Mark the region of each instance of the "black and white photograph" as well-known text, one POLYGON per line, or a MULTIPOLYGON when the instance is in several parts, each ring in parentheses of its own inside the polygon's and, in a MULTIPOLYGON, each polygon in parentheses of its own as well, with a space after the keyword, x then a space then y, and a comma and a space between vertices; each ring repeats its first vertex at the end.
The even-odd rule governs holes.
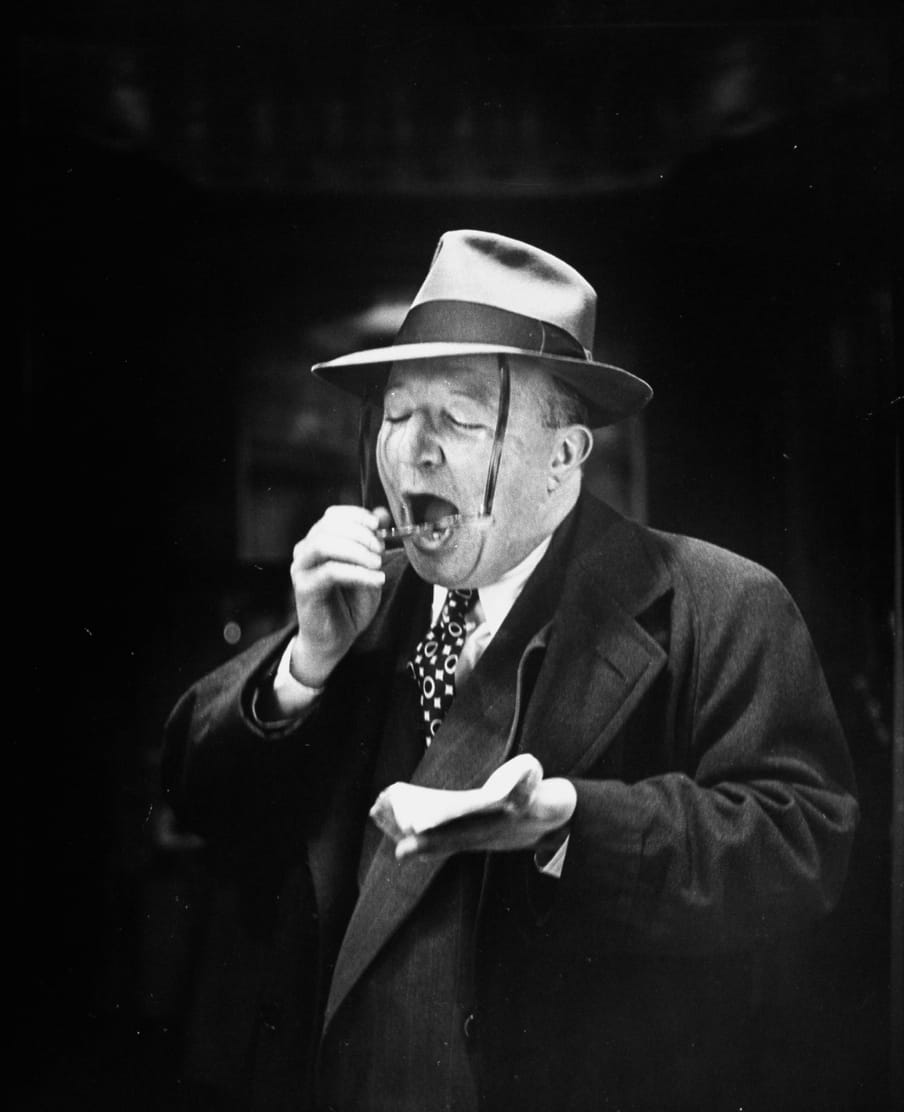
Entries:
POLYGON ((904 635, 900 354, 903 16, 891 3, 423 3, 277 0, 48 0, 24 6, 15 25, 14 318, 20 393, 9 592, 17 618, 12 713, 11 1105, 18 1112, 892 1112, 904 1106, 904 635))

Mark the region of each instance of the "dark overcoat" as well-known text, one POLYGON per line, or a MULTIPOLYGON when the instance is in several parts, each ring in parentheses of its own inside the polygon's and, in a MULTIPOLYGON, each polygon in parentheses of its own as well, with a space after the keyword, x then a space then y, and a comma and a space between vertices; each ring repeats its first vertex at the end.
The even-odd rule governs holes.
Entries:
MULTIPOLYGON (((530 852, 486 855, 471 939, 467 1043, 485 1109, 721 1109, 770 1098, 784 1080, 769 1077, 769 1050, 761 1027, 774 986, 766 971, 777 940, 803 930, 831 909, 843 883, 857 812, 848 754, 811 641, 790 597, 770 572, 709 544, 640 527, 585 494, 562 528, 452 708, 437 741, 403 773, 420 784, 453 789, 478 786, 499 762, 518 750, 534 753, 548 775, 569 777, 578 796, 562 878, 539 876, 530 852)), ((377 751, 407 680, 403 663, 429 621, 430 592, 400 555, 390 560, 380 612, 332 676, 313 713, 300 725, 262 726, 252 712, 253 695, 271 674, 292 630, 267 638, 195 685, 180 701, 168 722, 164 761, 165 793, 183 822, 206 836, 221 885, 200 973, 189 1069, 252 1107, 299 1110, 308 1107, 320 1050, 341 1027, 343 1011, 402 925, 410 924, 443 863, 431 860, 396 863, 389 843, 378 843, 367 870, 358 875, 366 815, 379 781, 377 751)))

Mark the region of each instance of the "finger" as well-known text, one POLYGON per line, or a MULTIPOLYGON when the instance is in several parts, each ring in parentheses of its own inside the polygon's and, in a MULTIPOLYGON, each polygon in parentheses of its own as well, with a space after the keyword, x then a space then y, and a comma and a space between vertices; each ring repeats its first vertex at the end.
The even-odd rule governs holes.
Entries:
POLYGON ((324 519, 331 518, 340 518, 357 519, 363 521, 368 521, 375 518, 375 511, 356 504, 335 503, 327 507, 322 516, 324 519))
POLYGON ((405 835, 396 846, 396 856, 399 860, 415 855, 426 857, 447 856, 459 852, 510 848, 513 832, 512 819, 504 814, 453 821, 442 827, 416 834, 405 835))
POLYGON ((458 837, 454 838, 435 837, 421 834, 422 835, 406 835, 396 844, 395 851, 396 859, 400 861, 414 857, 424 858, 442 856, 450 856, 455 853, 483 849, 482 840, 477 840, 472 836, 465 838, 458 837))
POLYGON ((377 534, 377 530, 382 527, 383 521, 381 511, 373 512, 352 506, 331 506, 295 546, 293 552, 293 557, 323 542, 323 538, 335 536, 355 539, 365 547, 381 553, 385 550, 385 544, 377 534))
POLYGON ((400 861, 413 857, 419 857, 424 858, 440 856, 450 856, 456 852, 462 852, 474 847, 459 844, 446 848, 439 840, 411 835, 403 838, 398 842, 395 848, 396 859, 400 861))
POLYGON ((377 534, 380 518, 373 514, 370 521, 361 521, 356 518, 337 516, 330 518, 324 517, 317 522, 297 547, 301 547, 306 543, 316 543, 318 539, 333 536, 354 539, 375 551, 383 551, 384 543, 377 534))
POLYGON ((395 851, 395 858, 400 861, 419 853, 421 839, 415 835, 409 835, 404 837, 396 844, 395 851))
POLYGON ((572 782, 564 778, 555 777, 543 780, 532 795, 529 806, 530 812, 534 819, 555 828, 563 826, 571 820, 577 805, 577 793, 572 782))
POLYGON ((381 512, 381 507, 374 511, 359 506, 349 505, 335 505, 327 508, 319 522, 331 528, 338 526, 340 529, 349 526, 355 525, 362 526, 373 534, 383 523, 381 512))
POLYGON ((304 573, 314 570, 332 561, 355 565, 376 570, 382 566, 382 554, 357 538, 337 535, 322 535, 308 539, 307 543, 296 550, 292 568, 293 573, 304 573))
POLYGON ((411 857, 432 858, 443 856, 447 857, 457 853, 504 849, 510 848, 508 841, 488 832, 478 833, 473 831, 466 834, 447 835, 407 835, 396 844, 395 853, 397 860, 404 860, 411 857))
MULTIPOLYGON (((461 852, 500 852, 535 849, 543 838, 562 827, 573 811, 566 806, 558 804, 542 811, 542 815, 532 812, 509 810, 497 814, 459 819, 416 835, 408 835, 400 840, 396 848, 396 857, 402 859, 415 855, 424 857, 447 856, 461 852)), ((561 781, 570 787, 569 782, 561 781)))
POLYGON ((381 590, 385 584, 385 574, 382 570, 367 568, 360 565, 331 560, 321 565, 313 571, 308 573, 305 586, 313 592, 327 592, 335 587, 348 588, 360 588, 381 590))

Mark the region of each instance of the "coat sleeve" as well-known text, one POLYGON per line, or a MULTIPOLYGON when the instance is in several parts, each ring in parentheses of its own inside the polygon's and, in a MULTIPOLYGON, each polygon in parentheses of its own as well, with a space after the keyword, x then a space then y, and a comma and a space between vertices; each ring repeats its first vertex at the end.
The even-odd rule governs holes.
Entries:
POLYGON ((786 591, 771 574, 753 565, 740 563, 730 572, 709 569, 704 606, 690 582, 689 744, 686 758, 674 769, 633 783, 587 779, 576 781, 578 803, 556 906, 579 914, 609 942, 664 954, 726 951, 756 944, 780 931, 801 928, 833 908, 842 887, 858 815, 849 756, 823 675, 804 622, 786 591))
POLYGON ((305 836, 323 823, 344 780, 351 792, 369 792, 368 770, 383 718, 397 653, 397 639, 408 631, 409 614, 430 603, 426 588, 416 576, 405 577, 407 562, 400 552, 391 554, 384 566, 388 579, 379 612, 333 672, 323 692, 307 714, 297 720, 264 726, 254 713, 254 695, 272 683, 280 658, 296 629, 292 624, 264 638, 193 685, 180 699, 165 725, 161 778, 166 799, 184 825, 206 837, 241 840, 268 829, 278 841, 305 836))
POLYGON ((257 719, 252 706, 258 686, 267 682, 294 630, 288 628, 263 639, 194 684, 179 700, 165 724, 162 763, 164 797, 184 825, 205 836, 219 836, 260 825, 262 816, 278 813, 283 799, 290 790, 299 801, 305 797, 298 787, 312 779, 304 774, 318 748, 318 710, 302 721, 266 726, 257 719))

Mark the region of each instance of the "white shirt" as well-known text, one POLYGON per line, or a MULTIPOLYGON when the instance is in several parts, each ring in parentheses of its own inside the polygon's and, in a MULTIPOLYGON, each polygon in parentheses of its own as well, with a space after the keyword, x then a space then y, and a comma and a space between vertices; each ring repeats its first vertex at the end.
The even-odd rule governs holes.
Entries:
MULTIPOLYGON (((456 689, 465 683, 482 655, 498 631, 531 575, 547 551, 551 536, 540 543, 524 560, 508 571, 495 583, 479 589, 478 601, 466 616, 466 634, 456 670, 456 689)), ((282 713, 288 718, 300 714, 312 704, 321 691, 298 682, 289 670, 293 640, 285 649, 274 678, 274 693, 282 713)), ((538 867, 545 874, 559 877, 561 873, 568 842, 567 836, 550 859, 538 867)), ((434 584, 432 602, 431 625, 436 624, 448 593, 448 588, 434 584)))
MULTIPOLYGON (((465 620, 466 634, 455 675, 457 690, 467 680, 480 658, 499 629, 522 591, 527 580, 541 560, 552 538, 548 537, 517 565, 505 573, 496 583, 479 589, 477 602, 468 613, 465 620)), ((448 593, 448 589, 434 584, 432 605, 431 626, 437 622, 448 593)))

